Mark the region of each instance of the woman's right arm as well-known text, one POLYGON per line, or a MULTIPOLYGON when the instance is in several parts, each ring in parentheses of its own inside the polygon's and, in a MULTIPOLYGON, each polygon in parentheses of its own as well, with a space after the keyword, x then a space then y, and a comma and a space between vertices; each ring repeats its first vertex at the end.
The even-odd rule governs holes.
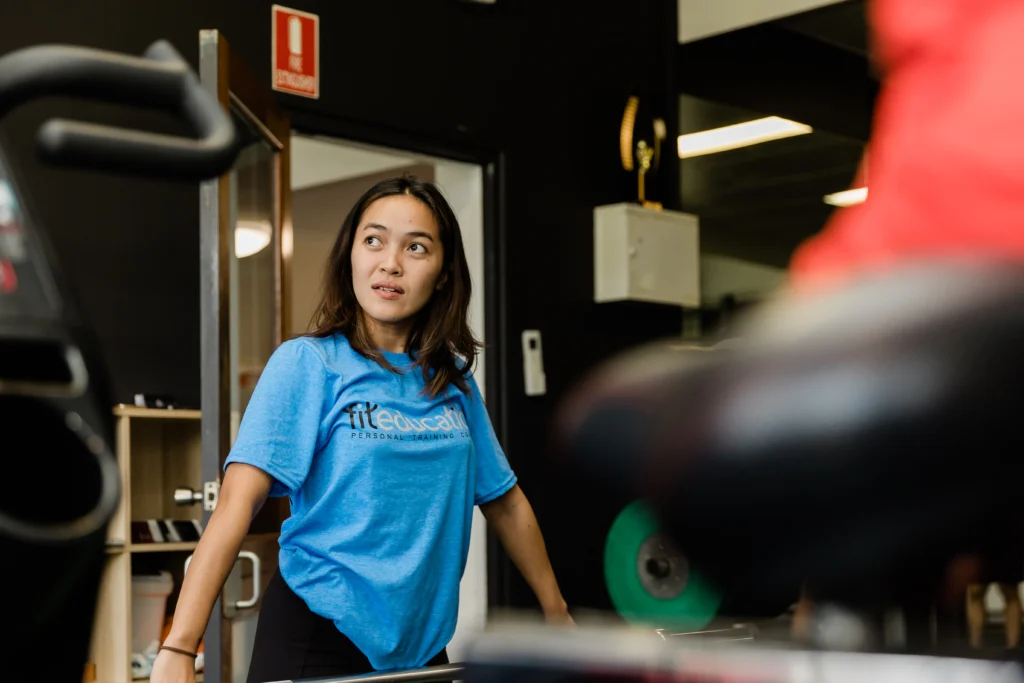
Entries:
MULTIPOLYGON (((196 653, 205 631, 215 603, 233 566, 253 518, 263 505, 271 489, 273 479, 265 472, 255 467, 240 463, 233 463, 227 467, 220 490, 219 499, 191 560, 181 588, 173 618, 172 627, 164 645, 196 653)), ((185 659, 191 666, 191 659, 170 651, 161 651, 162 658, 171 656, 185 659)))
MULTIPOLYGON (((317 446, 323 412, 328 376, 323 356, 311 342, 301 338, 284 342, 274 351, 263 370, 242 417, 237 437, 231 449, 217 504, 194 553, 180 591, 170 631, 164 645, 194 654, 202 639, 218 596, 222 590, 253 519, 271 493, 283 496, 300 489, 309 472, 317 446)), ((154 664, 150 683, 195 683, 194 662, 191 657, 169 650, 161 650, 154 664)))

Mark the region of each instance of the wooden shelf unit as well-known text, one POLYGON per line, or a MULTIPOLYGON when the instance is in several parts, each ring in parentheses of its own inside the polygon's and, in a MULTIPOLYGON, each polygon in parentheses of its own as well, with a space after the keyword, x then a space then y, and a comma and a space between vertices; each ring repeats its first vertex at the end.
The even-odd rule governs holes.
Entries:
POLYGON ((99 594, 90 660, 96 683, 132 683, 132 574, 150 574, 163 570, 171 573, 174 588, 168 598, 167 613, 172 613, 183 576, 185 562, 198 542, 132 543, 131 522, 154 519, 193 520, 202 517, 202 503, 185 507, 177 506, 172 495, 176 487, 187 487, 202 491, 200 410, 155 409, 121 405, 113 409, 116 421, 116 453, 121 476, 122 498, 109 527, 106 565, 99 594))

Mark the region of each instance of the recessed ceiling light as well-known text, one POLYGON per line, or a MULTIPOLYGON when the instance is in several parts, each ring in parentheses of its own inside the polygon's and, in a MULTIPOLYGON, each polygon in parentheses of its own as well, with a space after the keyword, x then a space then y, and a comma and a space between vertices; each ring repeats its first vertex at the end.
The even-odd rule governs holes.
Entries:
POLYGON ((862 203, 866 200, 868 193, 868 187, 860 187, 827 195, 823 198, 825 203, 833 206, 842 207, 847 207, 862 203))
POLYGON ((681 159, 720 152, 794 136, 806 134, 813 132, 810 126, 774 116, 733 125, 682 135, 678 139, 678 154, 681 159))

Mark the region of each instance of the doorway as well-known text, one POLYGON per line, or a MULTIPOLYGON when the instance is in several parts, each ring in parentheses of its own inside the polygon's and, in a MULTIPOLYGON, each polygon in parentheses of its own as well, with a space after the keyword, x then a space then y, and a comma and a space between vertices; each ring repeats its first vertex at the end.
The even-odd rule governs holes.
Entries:
MULTIPOLYGON (((485 342, 484 178, 482 166, 326 137, 293 133, 291 137, 291 202, 292 238, 290 260, 284 290, 288 292, 286 334, 289 338, 307 332, 318 299, 324 265, 342 221, 361 194, 381 179, 407 174, 436 183, 452 207, 460 223, 473 289, 470 306, 470 325, 478 339, 485 342)), ((467 640, 484 628, 487 609, 487 539, 485 521, 479 510, 475 510, 469 556, 461 585, 458 625, 448 651, 452 661, 461 661, 467 640)), ((473 372, 482 392, 486 396, 485 359, 482 351, 473 372)))
MULTIPOLYGON (((468 320, 477 337, 485 342, 485 312, 493 318, 501 311, 497 303, 485 310, 485 299, 497 295, 484 279, 498 276, 498 264, 485 274, 485 209, 493 224, 498 200, 495 160, 480 165, 295 132, 291 116, 217 30, 200 32, 200 71, 202 83, 236 119, 243 149, 233 170, 202 185, 199 192, 201 307, 203 524, 207 523, 217 501, 221 473, 250 396, 272 351, 283 341, 307 331, 326 258, 342 220, 359 194, 381 178, 406 172, 437 183, 460 221, 473 289, 468 320)), ((208 683, 242 683, 246 676, 259 615, 260 597, 276 567, 278 533, 289 512, 286 498, 265 503, 250 527, 237 562, 219 596, 204 637, 205 676, 208 683)), ((470 552, 462 582, 457 629, 449 646, 449 655, 455 662, 464 657, 466 642, 484 627, 488 602, 488 537, 483 516, 475 511, 470 552)), ((486 397, 485 359, 482 353, 473 373, 486 397)), ((499 330, 500 316, 489 322, 499 330)), ((318 121, 330 131, 329 120, 318 121)))

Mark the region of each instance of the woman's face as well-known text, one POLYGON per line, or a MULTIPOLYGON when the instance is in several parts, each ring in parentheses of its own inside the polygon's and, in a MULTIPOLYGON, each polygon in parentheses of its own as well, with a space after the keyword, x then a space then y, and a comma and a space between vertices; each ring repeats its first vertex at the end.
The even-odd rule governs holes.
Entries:
POLYGON ((414 317, 427 304, 434 292, 444 284, 442 273, 444 256, 439 227, 429 207, 410 195, 393 195, 376 200, 365 210, 354 235, 351 259, 354 293, 361 308, 371 321, 384 325, 411 324, 414 317))

